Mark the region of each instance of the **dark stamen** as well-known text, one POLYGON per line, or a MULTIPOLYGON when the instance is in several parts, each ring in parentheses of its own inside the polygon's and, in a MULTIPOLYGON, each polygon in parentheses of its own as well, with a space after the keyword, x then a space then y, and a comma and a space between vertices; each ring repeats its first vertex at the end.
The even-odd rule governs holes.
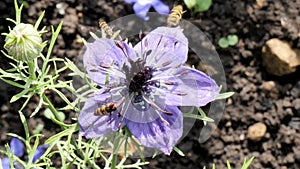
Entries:
POLYGON ((152 77, 153 69, 149 67, 145 67, 144 69, 134 75, 130 82, 129 87, 129 91, 130 93, 135 92, 142 92, 147 80, 151 79, 152 77))

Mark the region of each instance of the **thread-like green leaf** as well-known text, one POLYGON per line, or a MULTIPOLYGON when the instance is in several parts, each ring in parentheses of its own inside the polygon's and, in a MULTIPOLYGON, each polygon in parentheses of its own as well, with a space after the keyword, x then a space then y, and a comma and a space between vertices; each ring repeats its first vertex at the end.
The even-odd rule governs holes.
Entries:
POLYGON ((227 93, 222 93, 214 100, 219 100, 226 99, 234 95, 234 92, 225 92, 227 93))

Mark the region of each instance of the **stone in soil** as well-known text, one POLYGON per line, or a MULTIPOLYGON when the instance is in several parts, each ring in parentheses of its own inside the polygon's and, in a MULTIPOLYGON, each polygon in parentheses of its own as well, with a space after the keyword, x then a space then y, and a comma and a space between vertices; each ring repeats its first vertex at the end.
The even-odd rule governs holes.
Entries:
POLYGON ((280 40, 276 38, 270 40, 268 40, 265 45, 262 49, 262 54, 263 64, 266 69, 270 74, 278 76, 282 76, 285 75, 290 74, 296 71, 296 67, 300 65, 300 51, 295 49, 295 50, 292 49, 288 43, 280 40))
POLYGON ((248 131, 247 136, 250 140, 255 141, 259 141, 265 136, 267 128, 265 124, 260 122, 256 123, 248 128, 248 131))

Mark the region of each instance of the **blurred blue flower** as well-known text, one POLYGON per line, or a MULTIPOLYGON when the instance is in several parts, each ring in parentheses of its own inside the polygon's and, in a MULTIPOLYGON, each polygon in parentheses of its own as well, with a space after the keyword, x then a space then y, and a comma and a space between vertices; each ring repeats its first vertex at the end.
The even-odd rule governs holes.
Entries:
POLYGON ((133 136, 137 138, 141 144, 147 147, 158 149, 166 154, 170 154, 175 145, 182 136, 183 128, 183 116, 178 106, 203 106, 212 101, 219 95, 219 88, 215 81, 202 72, 184 65, 187 60, 188 54, 188 41, 180 28, 158 27, 147 35, 133 48, 128 45, 124 42, 101 38, 89 43, 83 56, 83 60, 88 76, 102 88, 86 100, 78 119, 79 124, 81 128, 81 134, 87 138, 96 138, 126 126, 133 136))
POLYGON ((133 8, 135 13, 140 17, 145 20, 148 20, 149 18, 150 17, 146 16, 151 6, 160 14, 169 14, 169 12, 170 10, 168 6, 163 3, 159 0, 123 0, 127 3, 134 3, 133 8))
POLYGON ((15 156, 20 157, 24 155, 24 151, 25 149, 24 145, 22 141, 14 137, 11 139, 10 146, 10 152, 14 154, 15 156))
MULTIPOLYGON (((24 145, 22 141, 14 137, 13 137, 10 142, 10 152, 16 156, 18 157, 22 157, 24 154, 24 149, 25 149, 24 145)), ((8 158, 7 157, 2 159, 1 160, 2 164, 2 168, 5 169, 10 169, 10 163, 8 158)))
POLYGON ((36 161, 41 157, 49 146, 48 144, 44 144, 46 145, 38 146, 34 154, 32 162, 34 163, 36 161))
MULTIPOLYGON (((24 155, 25 149, 23 142, 17 138, 13 137, 10 142, 10 152, 14 154, 14 155, 18 157, 22 157, 24 155)), ((34 162, 41 157, 49 146, 50 145, 43 145, 38 147, 34 154, 34 156, 32 162, 34 162)), ((5 169, 10 169, 10 163, 8 157, 1 159, 2 164, 2 168, 5 169)), ((17 169, 23 169, 23 166, 16 164, 14 164, 14 167, 17 169)))

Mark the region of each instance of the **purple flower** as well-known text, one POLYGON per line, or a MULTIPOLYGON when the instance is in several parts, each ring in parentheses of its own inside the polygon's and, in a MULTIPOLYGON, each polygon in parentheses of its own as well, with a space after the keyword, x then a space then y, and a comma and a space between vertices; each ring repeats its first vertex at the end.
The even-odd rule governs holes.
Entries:
POLYGON ((42 156, 49 146, 48 144, 44 144, 46 145, 38 146, 34 154, 32 162, 34 163, 35 162, 42 156))
POLYGON ((160 14, 169 14, 169 10, 170 10, 168 6, 163 3, 159 0, 125 0, 126 3, 134 3, 133 8, 136 14, 140 17, 145 20, 147 20, 150 18, 147 16, 146 15, 152 5, 156 11, 160 14))
MULTIPOLYGON (((18 157, 22 157, 24 154, 24 149, 25 149, 24 145, 21 140, 17 139, 18 138, 13 137, 10 142, 10 152, 16 156, 18 157)), ((5 169, 10 169, 10 163, 8 158, 7 157, 2 159, 1 160, 2 164, 2 168, 5 169)))
POLYGON ((187 59, 188 49, 188 41, 180 28, 159 27, 149 33, 146 37, 133 48, 129 46, 124 42, 101 38, 87 45, 87 48, 83 56, 84 65, 86 69, 88 76, 102 88, 86 100, 85 104, 78 118, 81 129, 81 134, 88 138, 93 138, 102 136, 110 132, 119 130, 122 127, 126 126, 129 130, 140 142, 144 146, 158 149, 166 154, 170 154, 173 148, 182 135, 183 129, 183 117, 181 112, 177 106, 203 106, 212 101, 219 95, 219 88, 215 81, 200 71, 184 66, 187 59))
POLYGON ((20 157, 24 155, 24 151, 25 149, 24 145, 22 141, 14 137, 11 139, 10 146, 10 152, 14 154, 15 156, 20 157))
MULTIPOLYGON (((10 152, 14 154, 14 155, 18 157, 22 157, 24 154, 25 148, 23 142, 17 138, 13 137, 10 143, 10 152)), ((50 146, 48 145, 43 145, 38 147, 34 154, 33 161, 31 162, 34 162, 42 156, 47 148, 50 146)), ((8 158, 5 158, 1 159, 2 164, 2 168, 5 169, 10 169, 10 163, 8 158)), ((24 167, 20 165, 16 163, 14 163, 14 167, 17 169, 19 169, 24 168, 24 167)))

